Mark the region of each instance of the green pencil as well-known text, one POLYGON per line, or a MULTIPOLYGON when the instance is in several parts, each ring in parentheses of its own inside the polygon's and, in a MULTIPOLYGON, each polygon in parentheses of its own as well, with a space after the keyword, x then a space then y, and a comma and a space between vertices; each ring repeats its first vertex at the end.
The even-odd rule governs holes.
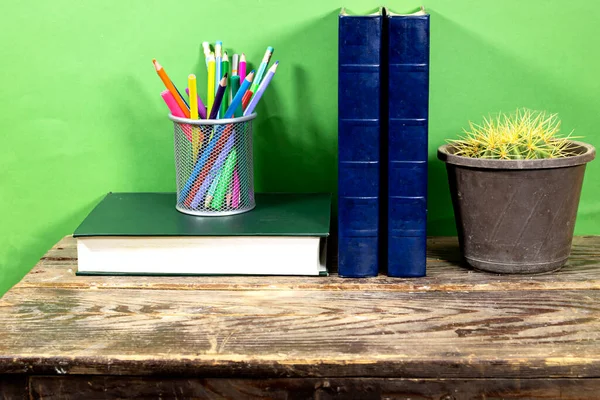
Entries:
MULTIPOLYGON (((220 107, 219 118, 222 118, 227 110, 229 106, 230 100, 229 91, 228 89, 224 96, 220 107)), ((230 64, 227 52, 224 52, 221 64, 221 77, 224 77, 229 71, 229 64, 230 64)))
POLYGON ((262 61, 254 78, 250 91, 255 94, 260 84, 264 74, 268 66, 269 62, 274 50, 273 47, 269 46, 265 53, 262 61))
POLYGON ((226 195, 228 187, 231 183, 233 171, 235 167, 236 161, 236 151, 234 147, 229 155, 222 170, 221 171, 221 175, 218 182, 214 197, 212 200, 211 207, 215 209, 220 209, 222 205, 226 195))
POLYGON ((210 206, 210 204, 213 199, 220 177, 222 173, 222 169, 215 177, 209 188, 204 204, 204 208, 208 209, 210 206))
MULTIPOLYGON (((238 75, 232 75, 230 79, 231 95, 233 99, 240 87, 240 76, 238 75)), ((236 109, 234 113, 234 117, 241 117, 242 115, 242 106, 240 102, 240 106, 236 109)))

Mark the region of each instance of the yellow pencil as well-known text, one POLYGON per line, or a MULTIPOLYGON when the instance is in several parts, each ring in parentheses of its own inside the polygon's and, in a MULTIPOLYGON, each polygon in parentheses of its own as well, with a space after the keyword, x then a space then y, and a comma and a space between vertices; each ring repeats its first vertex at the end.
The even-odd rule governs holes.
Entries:
POLYGON ((189 99, 190 109, 190 119, 198 119, 198 111, 197 90, 196 77, 193 73, 188 76, 189 99))
POLYGON ((207 110, 212 110, 213 105, 215 96, 215 72, 216 74, 215 65, 215 58, 214 53, 211 52, 207 59, 208 59, 208 74, 207 97, 207 110))
MULTIPOLYGON (((193 74, 188 75, 189 102, 190 106, 190 119, 196 120, 199 118, 198 111, 198 104, 197 89, 196 76, 193 74)), ((192 143, 194 158, 195 159, 197 158, 201 144, 200 132, 197 126, 192 126, 192 143)))

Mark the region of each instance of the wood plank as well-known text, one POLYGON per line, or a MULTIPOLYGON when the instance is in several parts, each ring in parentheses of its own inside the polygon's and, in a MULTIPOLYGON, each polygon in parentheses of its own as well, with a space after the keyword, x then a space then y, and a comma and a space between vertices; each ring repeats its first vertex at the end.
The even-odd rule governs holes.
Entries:
POLYGON ((329 379, 211 379, 185 378, 94 376, 75 376, 53 377, 32 377, 31 383, 33 399, 94 399, 117 398, 123 399, 142 398, 179 399, 197 398, 208 399, 280 399, 284 400, 303 399, 341 399, 437 399, 446 400, 469 399, 555 399, 574 400, 597 399, 600 391, 600 379, 489 379, 454 380, 337 378, 329 379))
POLYGON ((600 377, 600 291, 533 291, 526 294, 518 291, 457 293, 451 292, 315 291, 198 291, 59 289, 36 288, 10 291, 0 302, 0 373, 153 374, 166 372, 192 375, 288 377, 349 376, 443 378, 466 377, 600 377))
POLYGON ((375 278, 355 279, 344 279, 334 275, 326 278, 320 277, 133 277, 110 276, 80 277, 75 275, 77 269, 76 248, 76 240, 69 236, 62 240, 42 258, 36 267, 17 285, 15 289, 46 287, 61 288, 134 289, 211 290, 280 290, 371 290, 404 292, 429 291, 561 290, 600 289, 600 237, 592 236, 575 238, 571 257, 567 266, 557 273, 532 276, 503 276, 474 271, 458 266, 460 255, 455 237, 428 238, 428 276, 424 278, 408 279, 391 278, 381 275, 375 278))
POLYGON ((8 374, 0 374, 0 400, 16 400, 20 399, 24 400, 29 399, 28 383, 28 379, 26 375, 8 374))

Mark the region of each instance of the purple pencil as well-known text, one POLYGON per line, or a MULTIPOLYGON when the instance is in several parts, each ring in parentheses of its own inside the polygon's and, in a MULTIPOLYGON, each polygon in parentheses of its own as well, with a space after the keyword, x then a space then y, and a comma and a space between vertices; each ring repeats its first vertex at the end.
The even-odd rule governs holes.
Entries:
MULTIPOLYGON (((200 119, 206 119, 207 113, 207 112, 206 108, 201 99, 200 96, 197 96, 198 109, 198 113, 200 117, 200 119)), ((189 98, 189 88, 186 88, 185 90, 189 98)))
POLYGON ((227 78, 229 74, 225 73, 219 84, 212 108, 210 114, 209 119, 215 119, 220 108, 221 102, 222 102, 227 85, 227 78))
POLYGON ((246 116, 252 114, 257 105, 274 75, 276 71, 278 64, 278 60, 272 66, 254 94, 252 98, 244 111, 243 115, 246 116))
POLYGON ((211 183, 214 179, 219 173, 227 157, 234 145, 235 141, 235 133, 229 137, 229 138, 218 157, 206 178, 202 183, 191 204, 191 208, 195 209, 201 203, 202 199, 208 190, 211 183))

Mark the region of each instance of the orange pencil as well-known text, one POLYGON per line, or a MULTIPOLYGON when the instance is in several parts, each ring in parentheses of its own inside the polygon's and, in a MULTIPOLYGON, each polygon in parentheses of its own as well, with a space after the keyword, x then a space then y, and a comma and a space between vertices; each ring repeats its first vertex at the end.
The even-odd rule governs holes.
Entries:
POLYGON ((244 94, 243 98, 242 99, 242 109, 245 110, 253 95, 253 92, 249 88, 244 94))
POLYGON ((189 108, 172 82, 164 70, 164 68, 158 63, 156 59, 153 59, 153 63, 155 67, 157 73, 160 78, 163 82, 165 86, 173 96, 178 105, 181 109, 183 113, 186 118, 190 118, 190 113, 189 108))

